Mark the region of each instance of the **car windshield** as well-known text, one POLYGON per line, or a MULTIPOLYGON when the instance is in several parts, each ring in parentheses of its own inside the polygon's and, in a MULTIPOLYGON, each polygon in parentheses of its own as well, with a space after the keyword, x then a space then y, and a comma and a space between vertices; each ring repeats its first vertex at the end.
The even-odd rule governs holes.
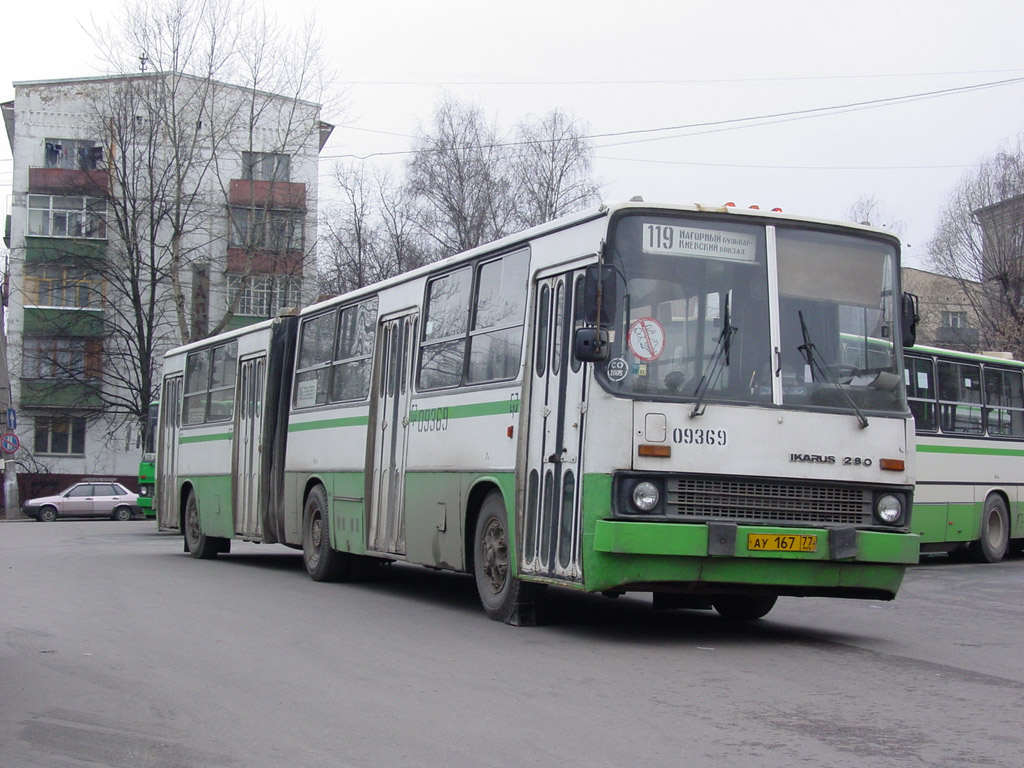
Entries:
POLYGON ((828 232, 752 223, 628 213, 616 221, 606 259, 617 275, 616 305, 610 329, 611 354, 608 363, 597 366, 598 378, 607 389, 620 395, 666 399, 770 404, 780 397, 782 404, 842 410, 904 410, 899 356, 893 353, 896 250, 886 241, 828 232), (778 291, 778 339, 772 342, 771 293, 778 291), (774 287, 769 279, 771 246, 778 277, 774 287))

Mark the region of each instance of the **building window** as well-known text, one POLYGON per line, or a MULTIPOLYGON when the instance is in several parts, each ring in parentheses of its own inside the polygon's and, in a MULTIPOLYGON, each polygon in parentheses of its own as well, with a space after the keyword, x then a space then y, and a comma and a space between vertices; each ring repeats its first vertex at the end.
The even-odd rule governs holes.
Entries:
POLYGON ((45 140, 45 168, 53 168, 74 169, 88 171, 96 170, 102 162, 103 156, 103 146, 97 146, 97 141, 70 139, 49 139, 45 140))
POLYGON ((943 311, 941 314, 941 327, 946 328, 964 329, 968 327, 968 323, 967 312, 963 311, 943 311))
POLYGON ((297 307, 301 305, 301 280, 296 277, 276 275, 266 275, 259 274, 250 276, 228 275, 228 302, 234 306, 237 299, 236 315, 263 317, 274 317, 286 308, 297 307))
POLYGON ((301 212, 243 208, 231 208, 231 246, 249 249, 263 249, 275 251, 301 251, 303 246, 303 216, 301 212))
POLYGON ((104 304, 105 281, 93 271, 89 271, 81 268, 35 264, 28 264, 25 268, 24 284, 25 304, 29 306, 38 306, 84 308, 98 308, 104 304))
POLYGON ((97 340, 88 340, 69 338, 50 338, 24 337, 23 375, 24 379, 45 379, 80 380, 99 377, 101 365, 99 358, 102 343, 97 340))
POLYGON ((35 195, 29 194, 28 199, 28 234, 41 236, 104 239, 106 235, 105 222, 106 207, 103 199, 95 197, 35 195))
POLYGON ((84 417, 66 416, 35 416, 34 421, 34 450, 36 454, 81 455, 85 454, 85 440, 86 422, 84 417))
POLYGON ((242 179, 253 181, 273 181, 288 182, 290 178, 290 156, 285 154, 273 153, 243 152, 242 157, 243 172, 242 179))

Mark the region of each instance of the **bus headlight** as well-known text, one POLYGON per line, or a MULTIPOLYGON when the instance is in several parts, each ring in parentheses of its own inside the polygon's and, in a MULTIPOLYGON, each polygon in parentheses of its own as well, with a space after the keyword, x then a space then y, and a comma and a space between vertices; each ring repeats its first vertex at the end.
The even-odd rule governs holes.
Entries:
POLYGON ((876 506, 876 513, 878 517, 883 523, 891 525, 896 524, 902 516, 902 501, 898 496, 891 494, 884 494, 877 499, 876 506))
POLYGON ((632 504, 638 511, 646 513, 651 511, 657 507, 660 501, 660 493, 658 488, 654 483, 647 481, 642 481, 633 488, 631 496, 632 504))

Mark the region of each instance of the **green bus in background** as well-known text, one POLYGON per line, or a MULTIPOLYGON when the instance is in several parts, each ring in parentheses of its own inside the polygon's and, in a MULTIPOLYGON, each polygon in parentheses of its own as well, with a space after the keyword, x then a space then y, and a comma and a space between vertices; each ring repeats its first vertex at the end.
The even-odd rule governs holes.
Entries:
POLYGON ((144 437, 144 451, 139 465, 138 482, 138 499, 137 503, 139 511, 145 518, 155 518, 155 512, 153 502, 155 492, 156 432, 159 407, 159 402, 153 402, 149 408, 144 437))
POLYGON ((917 441, 917 483, 910 530, 920 535, 922 553, 946 551, 954 555, 968 554, 980 562, 998 563, 1007 553, 1024 547, 1024 363, 1012 359, 920 346, 905 350, 905 375, 909 406, 915 418, 917 441))

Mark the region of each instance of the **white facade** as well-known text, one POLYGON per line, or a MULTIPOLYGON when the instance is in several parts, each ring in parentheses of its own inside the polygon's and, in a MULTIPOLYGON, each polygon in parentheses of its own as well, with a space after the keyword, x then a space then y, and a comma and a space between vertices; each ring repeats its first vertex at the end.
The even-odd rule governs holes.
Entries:
POLYGON ((131 288, 142 289, 141 305, 151 314, 153 381, 158 382, 163 351, 187 340, 275 315, 282 307, 307 304, 313 295, 313 260, 316 231, 318 153, 331 128, 321 122, 318 104, 177 75, 156 74, 15 83, 15 99, 2 109, 13 154, 8 315, 8 358, 21 447, 16 455, 22 498, 61 488, 81 476, 114 476, 130 481, 136 477, 142 450, 140 425, 110 404, 115 400, 138 401, 137 343, 149 333, 139 331, 131 288), (141 227, 146 234, 133 240, 121 234, 141 227), (155 283, 155 302, 144 298, 155 283))

